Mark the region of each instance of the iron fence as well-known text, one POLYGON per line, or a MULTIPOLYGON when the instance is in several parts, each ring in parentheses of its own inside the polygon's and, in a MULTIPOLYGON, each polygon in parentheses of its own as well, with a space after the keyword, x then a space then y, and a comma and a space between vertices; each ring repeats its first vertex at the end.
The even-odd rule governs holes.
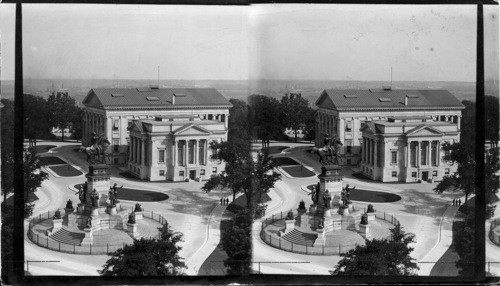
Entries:
MULTIPOLYGON (((288 212, 280 212, 269 217, 263 220, 261 226, 260 236, 263 241, 271 246, 282 250, 301 254, 312 255, 340 255, 349 251, 357 246, 357 244, 338 244, 333 246, 315 245, 310 246, 301 244, 294 243, 274 234, 267 233, 265 230, 266 227, 278 221, 286 219, 288 212)), ((398 225, 401 223, 393 215, 382 212, 375 212, 375 217, 387 221, 394 225, 398 225)), ((349 224, 351 223, 342 221, 341 229, 345 229, 345 223, 349 224)), ((295 218, 298 213, 297 211, 292 211, 295 218)))
MULTIPOLYGON (((124 242, 118 243, 94 244, 85 245, 64 243, 53 239, 49 237, 45 234, 46 229, 43 229, 43 234, 35 233, 34 226, 40 223, 51 223, 51 220, 55 213, 55 211, 49 211, 34 217, 29 221, 28 238, 34 243, 42 247, 65 253, 76 254, 86 254, 84 255, 93 254, 108 254, 126 246, 124 242)), ((163 225, 168 221, 160 214, 156 213, 153 211, 142 211, 143 218, 144 217, 152 219, 163 225)), ((159 239, 159 234, 154 237, 148 237, 150 238, 159 239)), ((109 221, 105 218, 104 222, 109 221)))
POLYGON ((489 237, 492 242, 497 245, 500 246, 500 233, 496 233, 494 229, 498 226, 500 226, 500 218, 495 218, 497 219, 492 220, 490 224, 489 237))

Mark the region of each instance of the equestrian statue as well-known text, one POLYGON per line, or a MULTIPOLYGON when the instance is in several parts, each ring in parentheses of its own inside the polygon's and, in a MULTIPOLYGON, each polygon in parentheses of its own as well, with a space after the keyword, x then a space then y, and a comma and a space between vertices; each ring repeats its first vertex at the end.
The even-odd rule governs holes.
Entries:
POLYGON ((87 147, 81 146, 80 148, 80 152, 84 152, 87 156, 87 162, 90 164, 94 164, 97 162, 101 163, 106 164, 106 158, 110 159, 109 158, 109 153, 106 151, 108 146, 111 144, 107 138, 102 134, 97 136, 96 132, 92 132, 91 137, 91 146, 87 147))
POLYGON ((327 134, 325 134, 324 142, 324 146, 320 148, 313 147, 311 153, 317 153, 319 157, 319 162, 324 165, 326 163, 335 164, 333 165, 338 165, 339 161, 342 162, 342 158, 341 158, 339 150, 340 150, 340 146, 343 146, 337 135, 336 137, 331 137, 327 134))

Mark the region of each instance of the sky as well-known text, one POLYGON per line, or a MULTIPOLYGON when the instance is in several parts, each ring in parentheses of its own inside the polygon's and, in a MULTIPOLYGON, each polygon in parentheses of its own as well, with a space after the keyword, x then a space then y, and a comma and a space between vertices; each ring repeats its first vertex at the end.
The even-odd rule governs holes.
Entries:
MULTIPOLYGON (((394 81, 475 81, 476 5, 370 5, 266 4, 246 6, 223 6, 97 5, 23 4, 23 44, 24 76, 30 78, 137 79, 156 79, 160 65, 160 79, 225 80, 268 79, 295 80, 390 80, 392 66, 394 81)), ((14 4, 0 4, 0 25, 2 56, 2 79, 14 79, 14 4)), ((485 7, 485 32, 486 78, 498 78, 498 7, 485 7)))

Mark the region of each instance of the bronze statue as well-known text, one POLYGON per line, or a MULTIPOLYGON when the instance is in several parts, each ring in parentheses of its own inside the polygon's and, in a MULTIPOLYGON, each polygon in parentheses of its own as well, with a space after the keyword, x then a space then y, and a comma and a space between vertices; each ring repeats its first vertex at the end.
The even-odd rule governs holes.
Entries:
POLYGON ((94 188, 92 195, 91 196, 92 205, 93 207, 97 207, 98 206, 98 202, 99 196, 94 188))
POLYGON ((328 190, 325 190, 325 192, 323 196, 324 202, 324 207, 330 208, 330 202, 331 198, 330 194, 328 190))
POLYGON ((368 223, 368 217, 367 213, 364 213, 361 217, 361 219, 360 224, 367 225, 368 223))
POLYGON ((86 228, 90 228, 92 225, 92 219, 89 217, 87 220, 86 228))
POLYGON ((324 143, 323 147, 319 148, 314 147, 311 151, 313 153, 317 153, 319 157, 319 161, 322 165, 324 161, 338 166, 339 158, 341 162, 342 159, 339 153, 339 148, 344 144, 339 140, 338 136, 334 137, 331 137, 325 132, 323 144, 324 143))
POLYGON ((136 223, 135 216, 135 212, 131 212, 133 213, 130 213, 128 221, 129 224, 134 224, 136 223))
POLYGON ((79 195, 79 199, 82 205, 83 204, 85 203, 85 194, 86 192, 83 186, 81 186, 80 185, 79 190, 77 194, 79 195))
POLYGON ((111 144, 107 138, 102 134, 97 136, 96 132, 92 132, 91 137, 91 146, 87 147, 81 146, 80 148, 80 152, 85 152, 87 156, 87 162, 90 164, 95 164, 100 155, 102 159, 97 161, 101 163, 106 164, 106 158, 109 158, 109 154, 106 151, 107 147, 111 144))
POLYGON ((122 190, 121 189, 123 188, 123 184, 121 187, 117 187, 117 183, 114 183, 113 187, 110 188, 113 190, 113 195, 116 202, 119 202, 117 195, 118 189, 122 190))
POLYGON ((312 187, 311 198, 314 204, 316 204, 318 199, 317 197, 318 193, 319 190, 318 189, 317 191, 315 186, 312 187))

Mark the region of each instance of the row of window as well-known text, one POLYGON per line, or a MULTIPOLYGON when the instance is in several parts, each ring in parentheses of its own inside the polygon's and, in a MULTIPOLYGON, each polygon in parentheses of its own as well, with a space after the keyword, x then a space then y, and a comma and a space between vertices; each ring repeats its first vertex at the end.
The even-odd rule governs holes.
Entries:
MULTIPOLYGON (((179 173, 179 177, 184 177, 185 175, 185 170, 180 170, 179 173)), ((205 176, 206 172, 206 170, 204 169, 200 169, 200 176, 205 176)), ((159 170, 159 176, 165 176, 165 170, 159 170)), ((212 170, 212 174, 217 174, 217 167, 213 167, 212 170)))
MULTIPOLYGON (((371 175, 373 174, 373 173, 372 169, 368 168, 369 167, 362 166, 363 171, 371 175)), ((432 177, 436 177, 438 176, 438 172, 437 170, 433 170, 432 173, 432 177)), ((396 171, 392 171, 391 174, 392 177, 398 177, 398 172, 396 171)), ((445 175, 449 175, 450 173, 450 169, 448 168, 446 168, 444 173, 445 175)), ((412 172, 411 174, 412 178, 417 178, 417 172, 412 172)))

